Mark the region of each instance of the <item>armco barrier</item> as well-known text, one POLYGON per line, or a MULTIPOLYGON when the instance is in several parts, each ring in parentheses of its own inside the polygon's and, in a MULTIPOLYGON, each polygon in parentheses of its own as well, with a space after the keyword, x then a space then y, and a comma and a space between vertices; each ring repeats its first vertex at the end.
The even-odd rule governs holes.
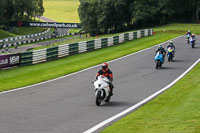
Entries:
POLYGON ((94 40, 90 40, 92 41, 87 41, 87 51, 90 51, 94 50, 94 40))
POLYGON ((114 45, 120 44, 119 43, 119 36, 114 36, 113 39, 114 45))
POLYGON ((137 32, 133 32, 133 39, 137 39, 137 32))
POLYGON ((97 49, 101 48, 101 39, 95 39, 94 42, 95 43, 94 46, 95 44, 95 49, 97 49))
POLYGON ((32 52, 23 52, 25 53, 21 53, 21 64, 19 65, 32 65, 32 60, 33 60, 32 56, 33 58, 32 52))
POLYGON ((101 47, 104 48, 108 46, 108 39, 106 38, 102 38, 101 41, 101 47))
POLYGON ((141 38, 141 31, 137 31, 137 38, 141 38))
POLYGON ((153 30, 148 30, 148 36, 149 36, 153 34, 153 30))
POLYGON ((38 50, 34 50, 32 54, 33 54, 32 59, 32 63, 35 64, 47 61, 47 55, 46 48, 44 49, 38 50))
POLYGON ((48 61, 51 60, 67 56, 85 52, 90 51, 97 49, 103 48, 114 45, 117 45, 126 41, 135 39, 143 37, 152 35, 153 32, 152 29, 144 29, 146 30, 142 30, 135 32, 131 32, 123 34, 118 35, 120 36, 115 36, 106 38, 102 38, 88 41, 78 42, 80 43, 68 44, 60 45, 57 47, 41 49, 39 50, 35 50, 31 52, 27 52, 21 53, 21 65, 30 65, 48 61))
POLYGON ((110 46, 114 45, 113 38, 114 37, 109 37, 107 38, 108 44, 108 46, 110 46))
POLYGON ((84 42, 80 42, 78 45, 78 49, 79 53, 86 52, 87 50, 87 42, 85 40, 84 42))
POLYGON ((78 53, 79 48, 78 43, 73 43, 75 44, 70 44, 69 47, 69 55, 79 54, 78 53))
POLYGON ((145 30, 141 30, 141 37, 144 37, 145 35, 145 30))
POLYGON ((133 38, 133 32, 130 32, 129 35, 129 40, 133 40, 134 36, 133 38))
POLYGON ((64 44, 66 45, 62 45, 58 46, 58 58, 64 57, 69 55, 69 44, 64 44))
POLYGON ((148 36, 148 30, 143 31, 145 32, 144 36, 148 36))
POLYGON ((120 34, 119 37, 119 43, 123 43, 124 41, 124 34, 120 34))
POLYGON ((47 53, 46 56, 47 56, 46 59, 47 57, 47 61, 48 61, 58 58, 58 47, 52 47, 54 48, 49 48, 47 49, 47 53))
POLYGON ((129 33, 125 33, 124 36, 124 41, 128 41, 129 39, 129 33))
POLYGON ((152 35, 152 29, 144 29, 146 30, 142 30, 135 32, 131 32, 127 33, 118 35, 120 36, 115 36, 106 38, 102 38, 88 41, 78 42, 80 43, 69 44, 59 45, 61 46, 45 49, 37 50, 32 52, 32 61, 30 61, 31 57, 30 53, 26 53, 22 54, 25 55, 23 61, 24 62, 27 64, 34 64, 47 61, 54 59, 63 57, 76 54, 94 50, 96 49, 103 48, 114 45, 117 45, 126 41, 135 39, 140 38, 146 36, 152 35))

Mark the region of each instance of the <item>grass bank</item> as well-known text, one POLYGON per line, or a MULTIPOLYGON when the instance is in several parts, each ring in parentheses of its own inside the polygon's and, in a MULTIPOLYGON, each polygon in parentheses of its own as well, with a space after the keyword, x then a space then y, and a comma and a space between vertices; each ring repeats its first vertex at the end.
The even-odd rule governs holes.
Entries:
POLYGON ((44 16, 48 18, 50 18, 58 22, 62 22, 75 23, 79 23, 80 21, 78 13, 79 0, 44 0, 43 3, 45 9, 44 16))
POLYGON ((16 28, 11 31, 12 34, 19 35, 24 35, 37 33, 42 32, 46 30, 47 30, 47 28, 35 27, 19 27, 21 28, 16 28))
POLYGON ((123 118, 119 121, 115 123, 111 126, 105 129, 102 133, 112 133, 110 132, 119 133, 200 133, 200 103, 199 105, 200 97, 200 83, 199 85, 200 77, 200 64, 198 64, 191 72, 178 82, 174 86, 152 101, 146 104, 133 113, 123 118))
POLYGON ((3 30, 0 30, 0 39, 11 37, 17 36, 15 35, 10 33, 3 30))
POLYGON ((147 37, 127 42, 120 45, 110 47, 102 49, 101 49, 91 52, 71 56, 57 60, 44 63, 30 66, 27 66, 0 71, 0 91, 10 90, 11 89, 25 86, 52 79, 58 77, 74 72, 78 71, 85 68, 98 64, 102 63, 102 62, 114 59, 131 53, 138 51, 142 49, 147 48, 165 41, 175 37, 179 35, 180 34, 159 33, 161 34, 156 34, 155 36, 147 37), (114 54, 108 54, 112 52, 114 54), (106 57, 103 55, 107 55, 106 57))

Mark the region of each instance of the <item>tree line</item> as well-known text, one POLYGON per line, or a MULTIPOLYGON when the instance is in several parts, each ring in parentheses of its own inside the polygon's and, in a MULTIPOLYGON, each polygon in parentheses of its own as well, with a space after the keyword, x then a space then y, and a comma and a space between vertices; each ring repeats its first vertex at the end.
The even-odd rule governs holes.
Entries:
POLYGON ((186 22, 192 22, 196 21, 199 22, 200 0, 80 0, 80 5, 78 10, 82 26, 84 30, 92 35, 112 33, 128 30, 132 29, 136 27, 152 26, 160 24, 164 24, 175 21, 186 22))
POLYGON ((28 21, 33 19, 34 18, 41 16, 43 14, 44 10, 43 4, 43 0, 0 0, 0 25, 5 25, 9 23, 7 22, 14 21, 28 21))

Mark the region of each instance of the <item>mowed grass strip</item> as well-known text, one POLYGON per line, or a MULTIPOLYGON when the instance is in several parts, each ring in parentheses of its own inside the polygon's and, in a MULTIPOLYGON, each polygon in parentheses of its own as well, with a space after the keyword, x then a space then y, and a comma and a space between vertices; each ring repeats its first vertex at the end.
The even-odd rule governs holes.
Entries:
POLYGON ((15 68, 10 69, 6 70, 0 71, 0 91, 4 91, 33 84, 48 80, 72 73, 106 61, 112 60, 125 55, 130 54, 135 52, 152 46, 168 40, 177 36, 179 35, 177 34, 161 33, 154 36, 148 37, 143 38, 127 42, 119 45, 106 48, 93 51, 72 56, 68 56, 68 57, 40 64, 15 68))
POLYGON ((79 23, 80 21, 78 13, 78 8, 80 3, 79 0, 44 0, 43 2, 45 10, 44 14, 42 15, 48 18, 50 18, 58 22, 62 22, 75 23, 79 23))
POLYGON ((188 23, 189 24, 183 23, 170 23, 172 24, 168 24, 166 25, 153 28, 157 33, 157 31, 160 32, 166 32, 175 33, 184 34, 189 30, 192 32, 190 33, 200 34, 200 27, 199 29, 200 24, 196 24, 188 23))
POLYGON ((200 102, 199 104, 200 98, 200 62, 193 70, 171 88, 155 99, 146 104, 133 113, 123 118, 119 121, 115 123, 111 126, 102 131, 101 133, 200 133, 200 102))

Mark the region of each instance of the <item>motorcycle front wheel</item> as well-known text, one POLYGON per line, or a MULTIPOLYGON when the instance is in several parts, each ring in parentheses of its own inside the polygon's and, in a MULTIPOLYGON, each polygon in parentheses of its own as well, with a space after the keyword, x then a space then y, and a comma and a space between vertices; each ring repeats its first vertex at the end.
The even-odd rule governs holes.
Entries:
POLYGON ((170 55, 168 58, 168 62, 169 62, 173 59, 172 58, 170 55))
POLYGON ((158 60, 156 62, 156 69, 158 69, 159 65, 160 64, 158 60))
POLYGON ((100 106, 101 102, 101 92, 99 90, 96 96, 96 105, 99 106, 100 106))

